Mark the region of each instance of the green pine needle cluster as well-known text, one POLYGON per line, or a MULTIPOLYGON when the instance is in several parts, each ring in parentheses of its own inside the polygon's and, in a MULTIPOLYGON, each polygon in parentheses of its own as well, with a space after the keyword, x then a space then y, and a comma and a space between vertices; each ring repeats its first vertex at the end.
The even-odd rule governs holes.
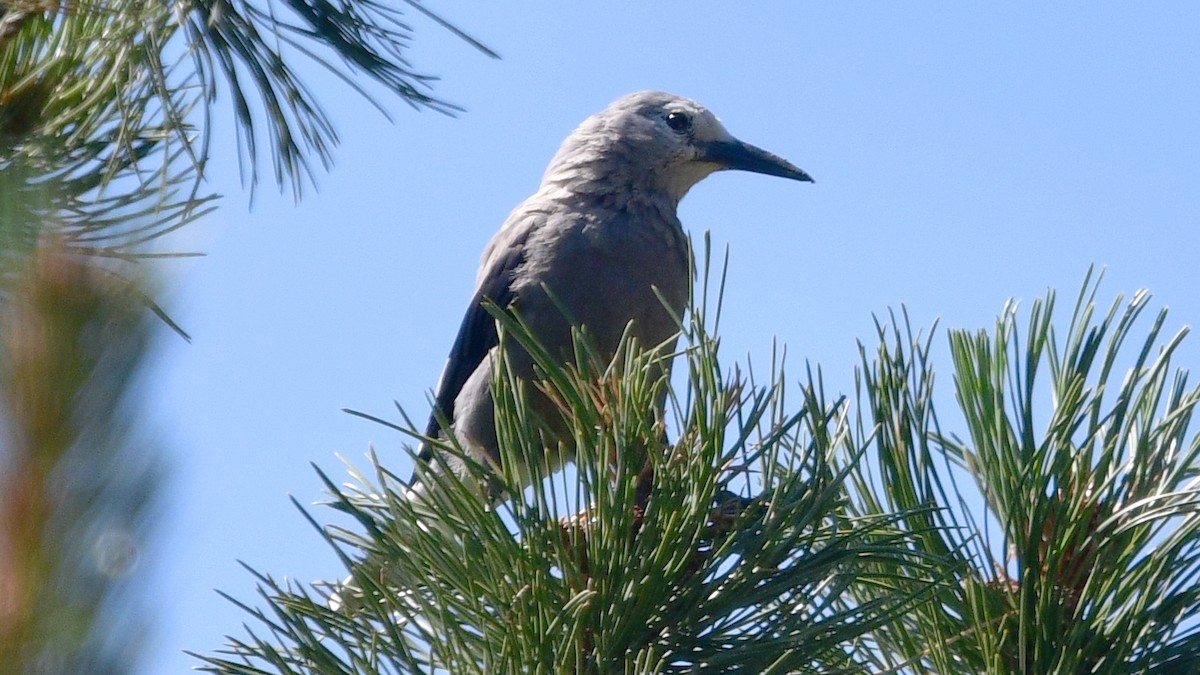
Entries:
MULTIPOLYGON (((77 253, 124 261, 169 255, 148 244, 210 212, 216 196, 203 188, 218 93, 230 96, 245 181, 254 186, 267 153, 279 188, 290 186, 298 199, 319 168, 329 168, 338 139, 334 124, 296 65, 308 59, 328 69, 387 114, 380 94, 393 95, 414 107, 453 113, 457 108, 430 93, 435 78, 408 65, 412 28, 400 8, 371 0, 291 0, 280 6, 249 0, 118 0, 111 2, 58 3, 39 0, 5 0, 0 9, 0 219, 14 227, 0 247, 0 273, 7 273, 47 230, 77 253), (375 92, 363 84, 364 77, 378 85, 375 92)), ((403 4, 492 57, 495 53, 418 2, 403 4)))
POLYGON ((1163 339, 1166 311, 1157 312, 1143 337, 1134 330, 1150 299, 1146 292, 1115 300, 1104 313, 1096 303, 1097 282, 1088 277, 1065 326, 1056 322, 1054 292, 1033 303, 1024 329, 1014 302, 1006 306, 993 331, 950 331, 949 343, 954 365, 954 390, 965 433, 944 433, 935 410, 929 341, 904 328, 880 329, 880 345, 872 361, 865 355, 860 385, 869 422, 875 430, 872 459, 858 470, 853 486, 856 511, 869 516, 925 506, 930 509, 902 521, 920 547, 957 579, 940 589, 934 600, 875 634, 884 663, 913 673, 1191 673, 1200 667, 1200 437, 1189 430, 1200 389, 1188 386, 1186 372, 1172 370, 1171 360, 1187 329, 1163 339))
MULTIPOLYGON (((336 509, 351 522, 305 514, 347 565, 352 583, 333 587, 284 583, 256 571, 264 608, 242 604, 261 624, 217 654, 198 657, 213 673, 606 672, 901 673, 1188 673, 1198 666, 1199 438, 1188 429, 1200 393, 1169 367, 1183 332, 1163 341, 1164 312, 1137 341, 1134 326, 1150 297, 1143 292, 1096 317, 1096 283, 1089 277, 1065 328, 1055 323, 1055 294, 1033 303, 1025 329, 1014 303, 1005 308, 994 331, 950 331, 955 399, 935 394, 931 335, 915 334, 903 315, 880 327, 875 351, 863 347, 855 404, 826 396, 821 376, 808 371, 794 405, 786 397, 789 382, 778 359, 765 379, 721 365, 702 299, 684 333, 685 345, 677 356, 627 343, 611 362, 600 362, 580 334, 574 363, 563 366, 543 352, 519 320, 493 308, 506 340, 517 340, 537 359, 542 379, 527 384, 501 373, 495 384, 503 466, 532 466, 530 477, 474 464, 466 479, 431 471, 436 488, 420 501, 372 454, 370 472, 341 487, 322 473, 336 509), (522 403, 524 386, 539 386, 560 403, 576 452, 574 470, 551 472, 541 434, 522 403), (961 416, 962 433, 943 432, 936 407, 961 416), (687 374, 674 390, 661 374, 665 357, 687 374), (665 396, 670 419, 654 413, 665 396), (493 506, 483 494, 511 495, 493 506)), ((464 455, 452 441, 435 441, 442 453, 464 455)), ((416 438, 411 424, 392 426, 416 438)))

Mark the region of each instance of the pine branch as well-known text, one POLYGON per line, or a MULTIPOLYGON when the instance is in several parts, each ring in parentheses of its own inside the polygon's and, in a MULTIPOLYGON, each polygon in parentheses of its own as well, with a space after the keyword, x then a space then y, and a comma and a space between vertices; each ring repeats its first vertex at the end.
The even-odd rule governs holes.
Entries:
MULTIPOLYGON (((129 260, 149 255, 146 244, 187 224, 212 208, 215 196, 203 188, 214 102, 222 89, 231 96, 249 184, 256 185, 262 148, 268 146, 279 188, 290 185, 297 199, 318 166, 329 168, 338 139, 334 126, 296 64, 309 59, 328 69, 386 113, 386 107, 360 82, 363 75, 414 107, 452 113, 459 108, 430 94, 434 78, 412 68, 407 60, 413 31, 398 8, 370 0, 289 0, 282 11, 248 0, 121 0, 105 3, 62 4, 37 0, 6 1, 0 27, 0 215, 9 223, 24 223, 15 250, 30 251, 46 229, 84 254, 129 260)), ((496 54, 424 6, 412 2, 409 6, 489 56, 496 54)), ((0 259, 1 266, 18 258, 0 259)))
POLYGON ((1200 485, 1195 474, 1200 455, 1200 435, 1188 431, 1200 389, 1187 387, 1184 372, 1170 373, 1170 361, 1185 331, 1160 342, 1166 311, 1156 315, 1144 339, 1134 338, 1134 327, 1150 296, 1141 291, 1126 305, 1120 297, 1097 322, 1096 284, 1088 276, 1061 342, 1054 318, 1055 294, 1033 303, 1022 340, 1016 304, 1007 305, 993 332, 951 331, 956 391, 963 412, 969 441, 943 433, 933 412, 932 372, 927 363, 930 342, 906 329, 879 330, 885 341, 873 366, 864 361, 862 387, 876 438, 875 478, 865 465, 856 475, 855 510, 866 515, 923 505, 931 510, 904 523, 924 551, 947 557, 947 570, 961 581, 944 587, 929 604, 879 633, 881 652, 893 655, 889 662, 907 672, 1083 672, 1094 673, 1187 672, 1197 665, 1200 558, 1200 485), (974 500, 982 500, 987 513, 979 513, 974 500))
MULTIPOLYGON (((274 176, 280 187, 290 184, 297 199, 307 182, 315 180, 317 165, 328 170, 339 137, 318 96, 303 79, 294 64, 303 58, 326 68, 387 116, 387 108, 360 81, 365 76, 415 109, 426 108, 450 115, 462 109, 431 94, 435 78, 414 68, 408 59, 413 30, 402 11, 392 4, 366 0, 286 0, 282 8, 246 0, 181 0, 178 6, 188 51, 192 54, 196 74, 209 101, 224 87, 232 97, 245 175, 252 187, 257 183, 260 147, 269 144, 274 176)), ((405 3, 489 57, 498 58, 496 53, 417 1, 405 3)))
MULTIPOLYGON (((339 588, 339 610, 328 608, 329 589, 282 585, 259 573, 263 609, 243 605, 261 627, 220 654, 199 657, 213 673, 554 672, 861 672, 867 634, 910 610, 934 582, 870 602, 848 603, 851 587, 894 583, 895 569, 921 569, 922 563, 889 517, 846 517, 843 487, 851 466, 837 461, 840 449, 853 445, 845 405, 826 402, 818 379, 809 382, 801 410, 785 411, 781 366, 761 388, 722 372, 714 340, 698 325, 691 326, 680 366, 688 369, 688 389, 675 397, 677 441, 665 442, 666 421, 653 413, 667 385, 658 363, 665 355, 627 343, 611 363, 597 363, 581 336, 577 362, 565 368, 547 356, 516 318, 497 312, 506 339, 519 340, 536 359, 543 378, 536 384, 560 403, 576 449, 575 472, 550 473, 542 438, 523 404, 523 383, 502 373, 494 386, 503 466, 529 466, 533 486, 521 491, 522 477, 464 460, 469 476, 433 471, 426 479, 435 485, 422 500, 409 500, 396 478, 372 456, 373 477, 354 471, 355 483, 339 487, 323 475, 334 507, 352 519, 348 525, 314 523, 347 564, 354 583, 339 588), (481 496, 496 489, 512 497, 492 509, 481 496)), ((462 453, 451 441, 429 439, 441 453, 462 453)))

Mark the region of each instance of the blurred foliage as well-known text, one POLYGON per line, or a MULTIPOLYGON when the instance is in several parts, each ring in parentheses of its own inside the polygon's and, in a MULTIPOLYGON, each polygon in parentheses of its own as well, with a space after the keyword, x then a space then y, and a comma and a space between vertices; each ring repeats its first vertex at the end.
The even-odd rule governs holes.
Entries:
POLYGON ((12 279, 0 319, 0 533, 0 661, 4 673, 129 673, 142 642, 131 636, 143 634, 149 625, 138 601, 140 564, 148 528, 152 523, 162 463, 137 430, 137 375, 145 360, 153 328, 135 281, 114 275, 75 254, 58 240, 47 238, 12 279))
POLYGON ((394 95, 414 106, 452 114, 458 108, 430 94, 433 78, 411 67, 406 59, 412 34, 401 7, 450 31, 489 56, 494 54, 415 0, 395 4, 363 0, 288 0, 282 4, 249 0, 137 0, 89 1, 0 0, 0 366, 0 669, 4 673, 129 673, 149 620, 135 603, 135 571, 142 553, 160 467, 140 438, 135 376, 151 345, 147 307, 183 335, 147 292, 142 259, 174 256, 159 239, 209 212, 216 200, 203 185, 219 95, 229 96, 245 179, 253 186, 268 153, 277 184, 299 197, 318 166, 329 167, 337 132, 296 65, 308 59, 336 74, 387 114, 376 91, 394 95))

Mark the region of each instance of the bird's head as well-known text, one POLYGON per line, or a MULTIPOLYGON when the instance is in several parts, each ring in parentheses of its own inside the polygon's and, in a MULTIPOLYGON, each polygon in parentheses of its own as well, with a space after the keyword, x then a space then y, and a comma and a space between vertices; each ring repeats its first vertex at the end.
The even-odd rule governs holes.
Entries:
POLYGON ((610 189, 618 185, 636 186, 640 190, 652 189, 677 202, 699 181, 718 170, 743 170, 809 182, 813 179, 805 172, 778 156, 737 139, 729 133, 715 115, 692 99, 657 91, 644 91, 622 97, 600 112, 588 118, 565 140, 546 173, 545 182, 561 187, 569 185, 583 191, 610 189))

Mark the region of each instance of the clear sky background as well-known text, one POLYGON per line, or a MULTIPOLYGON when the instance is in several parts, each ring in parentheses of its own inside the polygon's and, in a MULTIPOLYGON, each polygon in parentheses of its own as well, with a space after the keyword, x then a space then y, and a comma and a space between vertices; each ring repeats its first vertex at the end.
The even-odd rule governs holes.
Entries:
MULTIPOLYGON (((559 143, 580 121, 625 93, 652 87, 690 96, 712 109, 736 136, 781 155, 815 176, 813 186, 752 174, 719 173, 697 186, 680 206, 686 228, 732 250, 721 342, 725 363, 768 360, 773 339, 786 345, 795 375, 806 360, 823 368, 828 390, 852 394, 858 340, 874 344, 874 317, 905 304, 918 326, 989 328, 1009 296, 1029 302, 1055 287, 1067 312, 1090 264, 1107 266, 1101 299, 1147 287, 1170 312, 1168 331, 1200 321, 1200 3, 1006 3, 1001 7, 946 3, 758 3, 740 12, 731 3, 481 3, 468 6, 437 2, 430 5, 503 55, 492 61, 416 15, 413 63, 444 78, 434 91, 468 110, 456 119, 391 103, 394 125, 319 68, 308 68, 342 134, 335 167, 299 205, 273 191, 268 173, 252 203, 239 183, 233 125, 222 116, 210 168, 213 187, 227 196, 219 211, 178 234, 173 248, 205 251, 207 258, 161 265, 172 281, 167 304, 195 341, 167 338, 154 374, 152 418, 172 459, 159 538, 144 560, 155 616, 146 673, 180 673, 197 663, 183 649, 210 653, 242 630, 243 613, 212 590, 254 601, 254 580, 235 562, 242 559, 263 572, 307 582, 344 576, 334 556, 288 501, 314 502, 323 495, 310 461, 344 477, 336 452, 361 463, 370 443, 401 476, 409 470, 400 435, 339 411, 346 406, 395 419, 393 399, 420 420, 471 294, 480 251, 511 209, 534 190, 559 143)), ((1200 336, 1191 337, 1177 364, 1200 367, 1200 336)), ((951 364, 941 348, 937 362, 942 392, 951 389, 951 364)))

